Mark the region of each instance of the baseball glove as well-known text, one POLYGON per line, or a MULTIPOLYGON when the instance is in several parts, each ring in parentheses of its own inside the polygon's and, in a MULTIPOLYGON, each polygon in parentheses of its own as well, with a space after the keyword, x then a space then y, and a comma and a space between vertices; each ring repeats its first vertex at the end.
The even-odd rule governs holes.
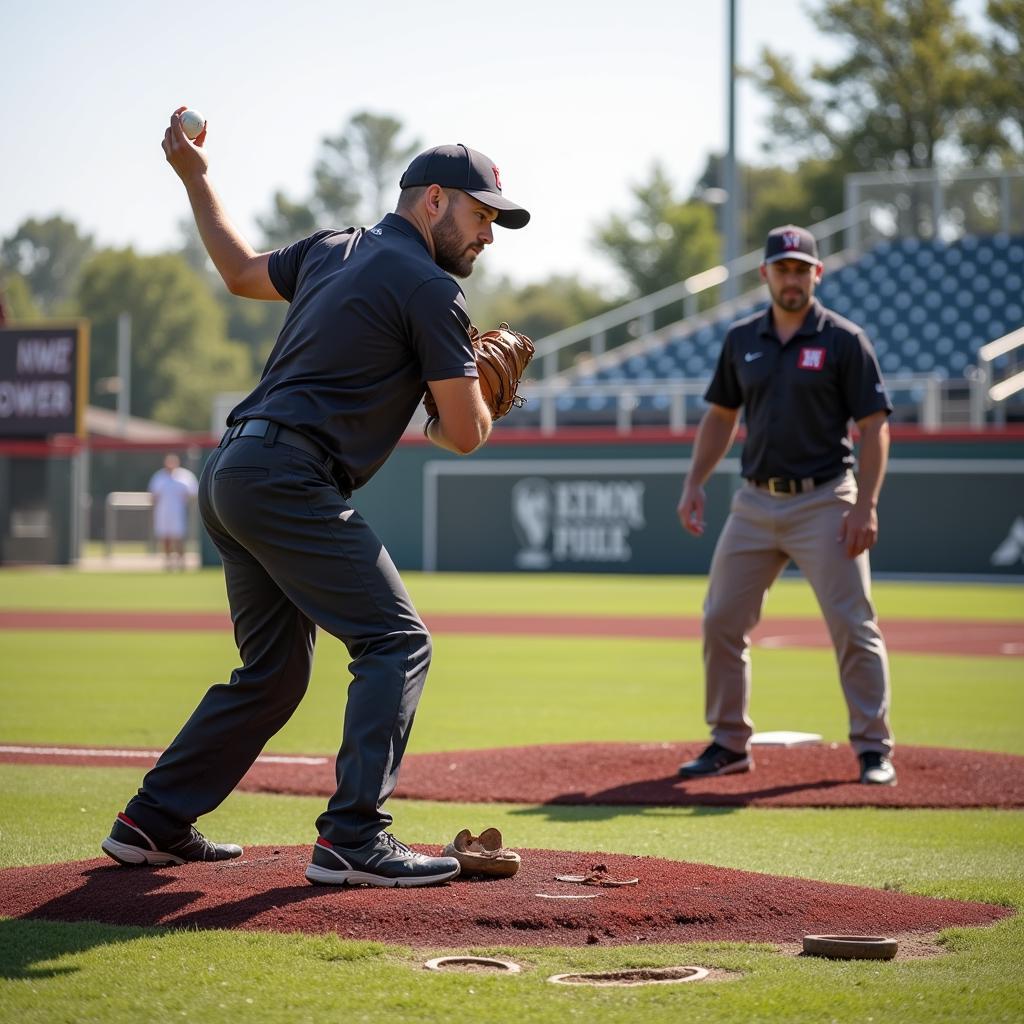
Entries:
POLYGON ((450 843, 444 848, 443 855, 456 858, 459 862, 462 876, 479 875, 491 877, 510 877, 518 871, 521 861, 520 855, 514 851, 503 847, 501 832, 495 828, 487 828, 478 836, 473 836, 469 829, 462 829, 450 843))
POLYGON ((471 336, 478 370, 481 392, 494 421, 505 415, 514 407, 521 407, 526 399, 516 393, 519 382, 534 353, 533 343, 528 337, 511 329, 507 323, 502 322, 497 329, 478 334, 474 332, 471 336))
MULTIPOLYGON (((476 360, 482 396, 494 421, 505 415, 514 407, 521 407, 525 402, 525 398, 517 394, 518 384, 534 353, 532 340, 511 328, 503 321, 498 327, 482 334, 474 327, 470 327, 470 336, 476 360)), ((428 385, 422 402, 429 418, 433 419, 439 417, 436 403, 428 385)))

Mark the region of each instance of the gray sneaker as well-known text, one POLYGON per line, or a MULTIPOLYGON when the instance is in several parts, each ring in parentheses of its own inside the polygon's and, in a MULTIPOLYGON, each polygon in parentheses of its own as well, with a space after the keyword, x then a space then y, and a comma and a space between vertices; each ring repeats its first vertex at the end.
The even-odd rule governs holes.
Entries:
POLYGON ((385 887, 419 887, 444 882, 457 876, 460 871, 460 863, 455 857, 431 857, 415 852, 386 831, 382 831, 374 838, 361 846, 349 848, 334 845, 322 837, 318 838, 313 850, 311 862, 305 871, 306 879, 315 884, 342 885, 367 885, 385 887))
POLYGON ((154 840, 124 813, 119 813, 109 836, 101 842, 101 848, 106 854, 119 863, 126 866, 143 865, 155 866, 180 865, 189 862, 220 861, 240 857, 243 851, 242 847, 234 844, 216 844, 207 839, 193 827, 180 838, 166 842, 154 840))
POLYGON ((891 760, 887 755, 880 752, 868 751, 859 755, 860 769, 860 776, 859 780, 861 784, 871 785, 894 786, 897 782, 895 769, 891 760))
POLYGON ((698 757, 680 766, 678 773, 683 778, 696 778, 711 777, 735 773, 747 772, 753 769, 753 760, 747 752, 738 753, 722 746, 716 742, 712 742, 698 757))

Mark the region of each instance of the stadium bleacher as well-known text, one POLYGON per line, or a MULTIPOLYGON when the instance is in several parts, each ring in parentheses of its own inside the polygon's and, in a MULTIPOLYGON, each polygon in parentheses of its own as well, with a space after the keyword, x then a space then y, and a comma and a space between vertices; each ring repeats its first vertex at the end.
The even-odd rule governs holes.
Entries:
MULTIPOLYGON (((985 344, 1024 325, 1024 236, 965 236, 954 241, 906 238, 882 242, 855 261, 825 273, 816 293, 823 304, 862 326, 875 346, 883 372, 888 378, 926 373, 950 381, 962 379, 977 362, 978 350, 985 344)), ((572 385, 654 384, 674 380, 695 380, 711 377, 729 323, 766 306, 764 294, 719 319, 685 323, 657 346, 632 346, 560 375, 561 380, 572 385)), ((617 395, 574 395, 567 392, 556 400, 559 424, 614 421, 617 395)), ((663 418, 671 400, 667 394, 638 397, 634 422, 663 418)))

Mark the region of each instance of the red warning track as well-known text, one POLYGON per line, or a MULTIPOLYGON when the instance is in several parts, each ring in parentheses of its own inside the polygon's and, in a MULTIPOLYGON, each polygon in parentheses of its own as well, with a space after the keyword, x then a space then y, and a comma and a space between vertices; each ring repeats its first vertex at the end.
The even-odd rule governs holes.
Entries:
MULTIPOLYGON (((313 887, 303 879, 310 847, 255 847, 237 861, 156 869, 119 867, 104 859, 0 870, 0 903, 6 916, 64 921, 94 921, 115 925, 338 934, 346 938, 407 944, 419 947, 558 946, 716 941, 796 942, 811 933, 888 934, 933 932, 944 927, 990 924, 1012 913, 1006 907, 933 898, 644 857, 522 849, 522 869, 511 879, 479 881, 458 879, 443 886, 415 889, 313 887), (555 874, 586 874, 600 864, 615 878, 639 878, 635 886, 608 888, 556 882, 555 874)), ((424 852, 439 853, 440 847, 417 847, 424 852)))
MULTIPOLYGON (((436 613, 425 617, 428 627, 437 634, 593 636, 628 638, 691 639, 700 637, 700 619, 668 616, 601 616, 475 613, 457 614, 436 613)), ((887 619, 881 623, 889 650, 936 654, 954 654, 984 656, 1024 656, 1024 622, 1014 620, 974 621, 887 619)), ((232 626, 226 612, 141 611, 64 611, 0 610, 0 630, 229 631, 232 626)), ((754 642, 763 647, 792 647, 831 648, 831 642, 823 622, 813 618, 769 618, 753 631, 754 642)))
MULTIPOLYGON (((892 787, 862 786, 857 781, 857 761, 847 746, 756 747, 753 772, 703 780, 682 780, 676 774, 678 766, 701 750, 703 743, 604 743, 537 746, 405 755, 396 797, 447 802, 582 805, 821 807, 868 806, 898 808, 1024 808, 1024 757, 990 752, 903 746, 897 750, 898 786, 892 787)), ((334 755, 262 755, 238 787, 248 791, 327 797, 335 791, 334 755)), ((160 752, 104 749, 0 745, 0 762, 151 767, 160 752)))

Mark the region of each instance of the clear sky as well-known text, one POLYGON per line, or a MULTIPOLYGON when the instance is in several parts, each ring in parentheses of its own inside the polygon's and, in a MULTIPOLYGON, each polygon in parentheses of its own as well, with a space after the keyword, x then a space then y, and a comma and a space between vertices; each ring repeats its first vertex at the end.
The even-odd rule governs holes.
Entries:
MULTIPOLYGON (((177 246, 188 203, 159 146, 171 110, 182 103, 206 114, 212 177, 234 221, 255 244, 255 215, 267 212, 275 189, 300 199, 308 195, 319 143, 362 109, 397 117, 424 146, 459 141, 483 151, 501 167, 505 194, 534 213, 525 231, 498 231, 485 265, 520 282, 569 271, 593 283, 612 280, 611 268, 593 248, 594 227, 612 211, 628 210, 631 184, 645 180, 655 159, 665 164, 682 194, 690 190, 709 152, 724 150, 727 0, 517 0, 506 5, 332 0, 220 2, 175 6, 134 1, 4 0, 0 22, 0 238, 27 218, 63 214, 104 245, 131 245, 146 253, 177 246)), ((739 63, 752 67, 763 45, 793 56, 795 67, 805 71, 815 57, 835 58, 838 44, 818 38, 802 0, 739 0, 739 63)), ((750 82, 739 86, 740 157, 760 161, 767 108, 750 82)))

